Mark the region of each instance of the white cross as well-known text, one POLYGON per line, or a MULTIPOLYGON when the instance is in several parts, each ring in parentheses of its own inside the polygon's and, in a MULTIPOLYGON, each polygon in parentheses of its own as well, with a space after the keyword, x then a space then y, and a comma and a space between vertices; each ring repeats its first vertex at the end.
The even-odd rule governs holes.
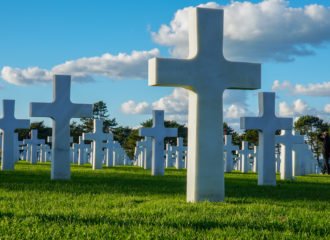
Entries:
POLYGON ((164 59, 158 58, 149 60, 149 85, 156 86, 172 86, 181 87, 189 90, 189 94, 188 139, 189 145, 188 149, 189 161, 187 173, 187 201, 193 202, 206 200, 213 201, 224 201, 224 175, 223 152, 223 129, 219 127, 223 125, 223 93, 225 89, 256 89, 260 88, 261 68, 259 64, 232 62, 226 60, 223 55, 223 10, 217 9, 195 8, 190 11, 189 55, 188 59, 164 59))
POLYGON ((106 166, 108 167, 112 167, 113 165, 113 144, 114 146, 113 142, 114 140, 113 135, 110 131, 110 134, 109 132, 107 136, 106 143, 104 144, 106 159, 106 166))
POLYGON ((225 172, 231 172, 233 169, 233 151, 235 151, 239 150, 239 147, 237 145, 233 145, 232 142, 232 135, 225 135, 225 143, 223 147, 223 151, 226 153, 225 156, 225 172))
POLYGON ((16 154, 15 153, 16 149, 14 149, 14 133, 15 129, 22 128, 29 128, 30 122, 29 120, 23 120, 15 118, 15 100, 3 100, 3 116, 0 120, 0 128, 3 132, 2 137, 3 138, 2 145, 3 143, 2 150, 2 161, 1 170, 14 170, 15 160, 16 154))
POLYGON ((263 92, 258 94, 259 102, 259 117, 242 117, 240 125, 241 129, 257 129, 259 132, 259 142, 258 183, 260 185, 276 185, 275 155, 275 132, 278 130, 292 130, 292 118, 280 118, 276 117, 275 112, 275 93, 271 92, 263 92))
POLYGON ((53 123, 52 165, 51 170, 51 179, 70 179, 71 172, 70 171, 70 122, 71 118, 90 117, 92 116, 92 110, 93 106, 90 104, 75 104, 71 102, 70 98, 71 76, 67 75, 55 75, 53 82, 53 102, 49 103, 31 103, 30 108, 30 116, 35 117, 52 117, 53 123))
POLYGON ((86 153, 85 149, 89 146, 89 144, 85 144, 84 139, 83 141, 82 136, 79 136, 79 141, 77 145, 76 146, 77 150, 78 148, 78 165, 82 165, 86 163, 86 153))
POLYGON ((92 162, 93 168, 94 170, 98 169, 102 169, 103 153, 103 149, 105 141, 107 141, 108 133, 104 133, 103 130, 103 120, 99 119, 94 119, 93 126, 94 124, 93 133, 83 133, 83 139, 85 140, 89 140, 93 141, 93 157, 92 162))
POLYGON ((40 144, 44 144, 46 142, 42 139, 38 139, 38 130, 34 129, 30 131, 30 139, 27 139, 23 140, 23 143, 28 145, 29 152, 28 150, 29 157, 28 155, 29 160, 32 164, 36 164, 37 162, 37 155, 38 147, 40 144))
POLYGON ((248 145, 249 143, 245 141, 242 141, 242 149, 238 151, 238 152, 240 156, 241 164, 241 171, 244 173, 248 173, 249 169, 250 157, 248 156, 254 153, 254 151, 250 149, 249 149, 248 145))
POLYGON ((175 163, 175 167, 178 169, 182 169, 184 167, 183 164, 183 158, 184 150, 183 139, 184 138, 180 137, 178 138, 177 139, 177 146, 172 146, 172 151, 174 151, 176 156, 175 159, 176 159, 175 163))
POLYGON ((19 155, 20 155, 19 153, 20 145, 24 144, 23 143, 23 141, 19 141, 18 133, 14 133, 14 162, 15 162, 19 161, 20 157, 19 155))
POLYGON ((148 136, 153 138, 152 143, 152 169, 151 171, 153 176, 158 175, 164 175, 164 139, 167 137, 176 137, 177 135, 178 129, 176 128, 166 128, 164 125, 164 111, 158 110, 153 110, 153 127, 151 128, 140 128, 139 131, 139 135, 142 136, 148 136))
POLYGON ((165 150, 165 164, 166 168, 172 167, 173 165, 173 152, 172 147, 169 142, 168 144, 167 142, 165 150))
POLYGON ((292 130, 283 130, 282 129, 281 134, 282 135, 276 136, 276 143, 280 143, 281 147, 281 167, 280 171, 282 180, 292 180, 293 178, 293 145, 298 144, 303 144, 304 142, 304 137, 300 135, 294 135, 292 134, 292 130))

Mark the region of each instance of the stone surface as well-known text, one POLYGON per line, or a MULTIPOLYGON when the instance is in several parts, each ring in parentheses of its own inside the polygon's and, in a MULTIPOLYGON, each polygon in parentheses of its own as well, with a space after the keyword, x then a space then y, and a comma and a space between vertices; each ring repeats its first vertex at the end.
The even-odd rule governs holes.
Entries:
POLYGON ((104 157, 103 150, 106 140, 107 142, 108 133, 103 132, 103 120, 99 119, 94 119, 93 126, 94 124, 93 133, 83 133, 83 140, 88 140, 93 141, 92 147, 93 149, 92 165, 94 170, 98 169, 102 169, 103 159, 104 157))
POLYGON ((158 175, 164 175, 164 139, 167 137, 177 137, 178 128, 166 128, 164 125, 164 111, 158 110, 153 110, 153 128, 139 128, 139 136, 152 137, 152 166, 151 171, 153 176, 158 175))
POLYGON ((71 175, 70 166, 70 121, 72 118, 91 117, 93 106, 90 104, 75 104, 70 101, 71 76, 65 75, 55 75, 53 83, 53 102, 49 103, 31 103, 30 108, 30 116, 35 117, 51 117, 53 124, 52 132, 53 130, 52 156, 51 179, 64 179, 62 180, 70 179, 71 175))
POLYGON ((293 157, 292 159, 293 153, 293 145, 296 144, 303 144, 304 140, 303 136, 298 135, 294 135, 292 134, 292 130, 283 130, 282 129, 281 134, 282 135, 276 136, 276 143, 279 143, 281 146, 281 167, 280 171, 282 180, 292 180, 293 178, 293 157))
POLYGON ((113 142, 114 140, 113 135, 112 133, 108 133, 106 140, 106 143, 104 144, 105 150, 105 162, 107 167, 112 167, 113 165, 113 147, 114 143, 113 142))
POLYGON ((189 161, 187 171, 187 201, 194 202, 207 200, 212 201, 224 201, 224 175, 223 152, 223 131, 222 127, 223 121, 223 93, 225 89, 256 89, 260 88, 261 80, 261 65, 257 64, 234 62, 227 61, 223 55, 223 10, 217 9, 195 8, 190 10, 189 23, 189 54, 188 59, 166 59, 158 58, 149 60, 149 85, 154 86, 170 86, 181 87, 189 90, 188 131, 188 141, 189 145, 188 150, 189 161))
POLYGON ((183 159, 185 148, 183 144, 183 139, 184 138, 181 137, 177 138, 177 144, 176 146, 172 146, 172 151, 176 152, 175 153, 175 167, 176 169, 180 169, 184 168, 184 159, 183 159))
POLYGON ((224 153, 225 151, 225 172, 231 172, 233 169, 233 151, 235 151, 239 150, 239 147, 235 145, 232 144, 232 136, 230 135, 225 135, 225 142, 223 148, 224 153))
POLYGON ((241 129, 257 129, 259 133, 259 149, 258 176, 258 185, 276 185, 275 155, 275 134, 276 130, 292 130, 292 118, 282 118, 276 117, 275 112, 275 93, 271 92, 263 92, 258 94, 259 102, 259 117, 242 117, 240 125, 241 129))
POLYGON ((15 118, 15 100, 3 100, 3 115, 0 121, 0 128, 2 131, 2 158, 1 170, 14 170, 15 160, 17 156, 14 141, 15 141, 14 136, 14 131, 19 128, 29 128, 30 122, 29 120, 21 120, 15 118))

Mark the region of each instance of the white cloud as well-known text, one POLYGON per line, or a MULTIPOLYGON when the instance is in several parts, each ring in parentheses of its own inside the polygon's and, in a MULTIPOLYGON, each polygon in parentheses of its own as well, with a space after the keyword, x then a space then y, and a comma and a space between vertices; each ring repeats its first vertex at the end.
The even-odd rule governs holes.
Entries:
POLYGON ((121 111, 126 114, 146 114, 150 113, 151 109, 150 104, 146 103, 148 102, 142 102, 138 103, 134 102, 136 101, 130 100, 121 105, 121 111))
POLYGON ((305 115, 319 115, 319 111, 311 107, 309 107, 307 103, 300 99, 296 99, 291 105, 284 101, 279 103, 279 115, 285 117, 295 117, 305 115))
MULTIPOLYGON (((152 109, 157 110, 165 110, 166 118, 170 120, 174 120, 183 123, 187 123, 188 105, 188 91, 182 88, 175 88, 171 94, 161 98, 153 103, 141 102, 137 103, 132 100, 125 102, 121 105, 121 109, 123 113, 128 114, 150 114, 152 109)), ((233 90, 226 90, 223 96, 224 100, 224 118, 229 121, 234 122, 236 117, 237 119, 247 113, 247 105, 245 102, 247 98, 245 91, 233 90)))
POLYGON ((97 57, 81 58, 76 60, 68 61, 62 64, 55 66, 51 70, 41 69, 37 67, 32 67, 24 69, 18 68, 14 68, 7 66, 3 67, 1 73, 1 78, 10 83, 17 85, 27 85, 37 83, 42 83, 49 82, 54 74, 69 74, 73 76, 73 80, 80 82, 93 81, 93 75, 105 76, 112 79, 146 79, 148 70, 147 67, 147 61, 151 58, 159 56, 159 49, 153 49, 149 51, 132 51, 131 54, 121 53, 114 55, 107 53, 97 57))
MULTIPOLYGON (((314 53, 312 49, 330 41, 330 8, 315 4, 297 8, 289 7, 288 1, 282 0, 267 0, 257 3, 232 1, 230 4, 222 6, 214 2, 210 2, 199 6, 213 8, 221 8, 225 9, 224 39, 224 48, 225 56, 231 59, 237 60, 260 61, 270 60, 283 61, 291 61, 297 56, 310 55, 314 53)), ((168 24, 163 24, 157 32, 152 32, 152 38, 158 44, 170 47, 170 52, 173 57, 186 57, 188 54, 188 10, 192 7, 187 7, 176 12, 172 21, 168 24)))
POLYGON ((288 81, 285 81, 281 83, 278 79, 273 82, 272 90, 275 91, 287 91, 294 95, 310 96, 321 97, 329 97, 330 95, 330 82, 316 83, 311 83, 306 85, 298 84, 292 84, 288 81))
POLYGON ((328 114, 330 114, 330 104, 326 104, 324 108, 324 112, 328 114))

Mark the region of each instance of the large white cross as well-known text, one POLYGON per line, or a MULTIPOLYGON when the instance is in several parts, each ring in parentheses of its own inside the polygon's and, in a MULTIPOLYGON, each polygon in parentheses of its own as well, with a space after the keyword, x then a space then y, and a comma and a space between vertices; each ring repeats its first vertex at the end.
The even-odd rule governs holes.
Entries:
POLYGON ((188 59, 166 59, 158 58, 149 60, 149 85, 154 86, 170 86, 181 87, 189 90, 188 140, 189 144, 188 151, 189 161, 187 173, 187 201, 193 202, 206 200, 213 201, 224 201, 223 133, 222 127, 223 121, 223 93, 225 89, 256 89, 260 88, 261 78, 261 68, 260 64, 233 62, 227 61, 223 55, 223 10, 217 9, 196 8, 191 9, 189 22, 190 26, 189 39, 189 55, 188 59))
POLYGON ((232 135, 225 135, 225 143, 223 147, 223 151, 226 153, 225 156, 225 172, 232 172, 233 168, 233 151, 235 151, 239 150, 239 147, 237 145, 233 145, 232 142, 232 135))
POLYGON ((259 133, 259 144, 258 181, 258 185, 276 185, 275 153, 275 132, 278 130, 292 130, 292 118, 280 118, 276 117, 275 112, 275 93, 271 92, 263 92, 258 94, 259 104, 259 117, 242 117, 240 125, 241 129, 257 129, 259 133))
POLYGON ((151 171, 153 176, 158 175, 164 175, 164 139, 167 137, 176 137, 177 135, 178 129, 176 128, 166 128, 164 125, 164 111, 160 110, 153 110, 153 127, 151 128, 140 128, 139 131, 139 135, 142 136, 148 136, 153 138, 152 143, 152 162, 151 171))
POLYGON ((53 82, 53 102, 49 103, 31 103, 30 108, 30 116, 35 117, 49 117, 53 119, 52 150, 52 156, 51 179, 70 179, 71 174, 70 169, 70 122, 71 118, 90 117, 92 116, 92 112, 93 106, 90 104, 75 104, 70 101, 71 76, 67 75, 55 75, 53 82))
POLYGON ((1 170, 14 170, 14 167, 17 154, 16 153, 17 149, 15 149, 14 142, 15 141, 14 137, 14 133, 15 129, 22 128, 29 128, 30 122, 29 120, 23 120, 15 118, 15 100, 3 100, 3 116, 0 120, 0 128, 3 133, 1 137, 3 138, 2 144, 2 161, 1 170))
POLYGON ((105 141, 107 141, 108 133, 103 132, 103 120, 99 119, 94 119, 93 126, 94 124, 93 133, 83 133, 83 140, 89 140, 93 141, 93 152, 92 165, 94 170, 98 169, 102 169, 102 164, 104 155, 103 152, 105 141))
POLYGON ((282 180, 292 180, 293 178, 293 145, 298 144, 303 144, 304 142, 304 137, 300 135, 294 135, 292 134, 292 130, 283 130, 282 129, 281 134, 282 135, 276 136, 276 143, 279 143, 281 146, 281 165, 280 169, 281 177, 282 180))
POLYGON ((36 164, 37 162, 37 155, 38 149, 40 144, 45 144, 45 143, 44 139, 38 139, 38 130, 34 129, 32 129, 30 133, 30 139, 27 139, 23 140, 23 143, 28 145, 29 153, 28 152, 29 156, 28 157, 31 164, 36 164))

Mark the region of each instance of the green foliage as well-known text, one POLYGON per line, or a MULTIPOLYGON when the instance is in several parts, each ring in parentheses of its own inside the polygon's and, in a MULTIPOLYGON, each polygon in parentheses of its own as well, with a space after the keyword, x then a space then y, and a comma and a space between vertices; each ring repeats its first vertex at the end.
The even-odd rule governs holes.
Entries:
POLYGON ((316 157, 318 161, 322 150, 321 143, 318 138, 321 133, 325 131, 329 131, 329 124, 325 123, 323 120, 318 117, 309 115, 304 115, 306 116, 301 116, 294 124, 294 129, 302 134, 307 136, 307 141, 309 145, 310 145, 313 152, 316 156, 316 157))
POLYGON ((279 181, 276 187, 257 186, 256 174, 243 174, 237 173, 225 174, 226 182, 226 196, 225 203, 204 202, 196 204, 186 203, 186 172, 168 169, 163 177, 151 177, 149 171, 133 167, 119 167, 93 171, 90 166, 72 167, 72 181, 50 181, 50 164, 32 165, 20 162, 16 167, 15 172, 0 172, 0 229, 1 239, 166 239, 329 239, 330 233, 329 177, 317 175, 298 177, 296 181, 279 181))
POLYGON ((242 138, 244 141, 248 141, 249 143, 253 143, 254 145, 258 145, 259 138, 258 131, 256 130, 247 130, 242 134, 242 138))

